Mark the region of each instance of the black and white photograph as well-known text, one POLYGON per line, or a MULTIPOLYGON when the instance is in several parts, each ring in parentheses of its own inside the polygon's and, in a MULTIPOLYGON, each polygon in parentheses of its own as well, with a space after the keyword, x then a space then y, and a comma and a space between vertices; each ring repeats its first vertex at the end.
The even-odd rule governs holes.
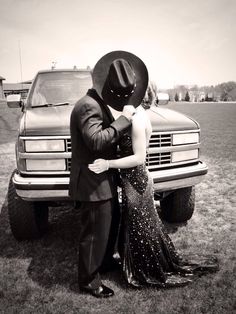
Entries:
POLYGON ((236 47, 236 2, 232 0, 135 0, 47 0, 0 0, 0 291, 0 313, 79 314, 101 313, 154 314, 230 314, 236 312, 236 195, 236 69, 235 65, 236 47))

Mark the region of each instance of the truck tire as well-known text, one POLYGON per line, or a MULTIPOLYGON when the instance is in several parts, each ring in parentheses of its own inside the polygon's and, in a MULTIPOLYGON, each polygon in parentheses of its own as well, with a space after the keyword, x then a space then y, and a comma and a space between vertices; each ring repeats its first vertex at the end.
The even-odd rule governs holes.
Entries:
POLYGON ((18 240, 30 240, 41 237, 48 229, 48 207, 46 203, 42 202, 31 202, 25 201, 18 196, 13 183, 12 178, 15 172, 14 171, 10 179, 8 190, 8 213, 11 230, 14 236, 18 240))
POLYGON ((162 200, 160 201, 160 205, 161 209, 159 214, 161 218, 168 222, 176 223, 180 223, 185 222, 191 218, 193 214, 195 205, 195 188, 193 187, 189 187, 185 188, 179 189, 170 194, 162 200))

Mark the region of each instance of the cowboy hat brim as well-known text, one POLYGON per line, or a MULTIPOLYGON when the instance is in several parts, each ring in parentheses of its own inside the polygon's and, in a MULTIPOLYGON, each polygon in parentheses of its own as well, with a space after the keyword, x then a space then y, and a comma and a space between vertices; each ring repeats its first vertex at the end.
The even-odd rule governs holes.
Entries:
POLYGON ((99 59, 94 68, 92 73, 93 87, 97 92, 101 98, 105 101, 106 104, 119 111, 123 110, 124 105, 132 105, 137 108, 141 103, 144 97, 148 84, 148 72, 146 67, 143 61, 135 55, 131 53, 124 51, 112 51, 99 59), (136 80, 136 86, 133 94, 127 99, 123 102, 112 94, 107 86, 106 82, 109 70, 112 62, 117 59, 125 59, 129 63, 135 74, 136 80))

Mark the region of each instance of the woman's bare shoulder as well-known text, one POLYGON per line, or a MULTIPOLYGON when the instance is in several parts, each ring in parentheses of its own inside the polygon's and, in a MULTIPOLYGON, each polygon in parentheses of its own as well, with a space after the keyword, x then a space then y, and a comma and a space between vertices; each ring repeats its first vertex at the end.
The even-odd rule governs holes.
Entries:
POLYGON ((134 116, 132 118, 132 124, 136 126, 136 127, 143 128, 145 125, 145 120, 146 120, 142 113, 139 111, 137 112, 136 112, 134 116))
POLYGON ((140 123, 140 124, 142 127, 148 125, 146 124, 150 121, 145 110, 144 109, 140 110, 142 109, 139 110, 138 109, 133 117, 133 121, 136 123, 140 123))

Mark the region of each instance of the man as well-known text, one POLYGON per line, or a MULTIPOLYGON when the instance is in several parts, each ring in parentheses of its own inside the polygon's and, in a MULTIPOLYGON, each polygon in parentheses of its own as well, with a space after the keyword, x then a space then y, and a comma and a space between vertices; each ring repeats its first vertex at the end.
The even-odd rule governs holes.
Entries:
POLYGON ((88 164, 99 158, 109 159, 116 158, 118 141, 131 125, 131 120, 135 110, 130 101, 141 103, 146 87, 143 81, 147 82, 147 74, 142 71, 143 63, 137 56, 124 51, 114 51, 102 57, 96 64, 92 74, 93 88, 89 90, 85 96, 76 103, 71 115, 71 120, 70 124, 72 144, 72 160, 69 191, 71 198, 75 200, 80 214, 80 233, 79 246, 78 279, 80 290, 87 292, 98 298, 113 296, 114 292, 109 288, 103 285, 100 278, 99 271, 104 261, 111 262, 118 231, 119 221, 119 212, 117 196, 118 173, 113 169, 100 174, 96 174, 88 169, 88 164), (114 109, 123 108, 122 114, 115 122, 107 105, 111 105, 114 109))

